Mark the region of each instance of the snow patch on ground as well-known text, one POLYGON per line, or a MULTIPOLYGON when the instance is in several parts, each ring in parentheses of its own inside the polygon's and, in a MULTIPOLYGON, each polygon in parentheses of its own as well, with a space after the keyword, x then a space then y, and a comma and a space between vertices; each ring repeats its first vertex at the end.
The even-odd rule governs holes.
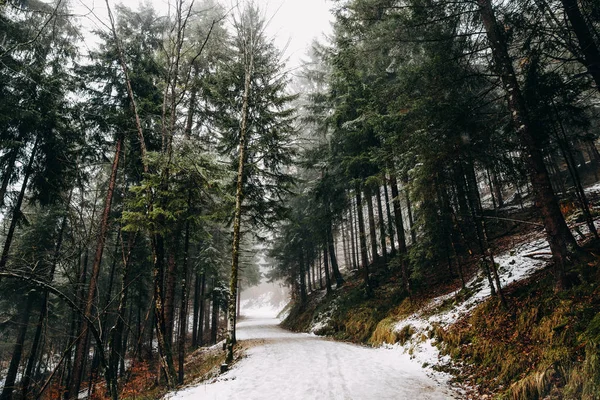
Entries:
MULTIPOLYGON (((489 283, 481 271, 465 285, 473 293, 466 301, 458 301, 447 309, 447 304, 458 294, 459 290, 440 296, 432 300, 418 311, 397 323, 394 328, 395 332, 407 331, 412 335, 403 345, 397 344, 390 346, 399 349, 423 366, 445 365, 450 362, 449 356, 441 356, 436 345, 436 340, 430 337, 436 326, 447 327, 458 321, 462 317, 468 314, 479 304, 491 295, 489 283)), ((495 261, 499 266, 498 270, 503 287, 526 278, 546 265, 548 258, 533 258, 527 255, 535 253, 542 253, 539 257, 543 256, 550 251, 545 237, 538 236, 528 242, 517 244, 508 252, 495 256, 495 261)))
MULTIPOLYGON (((334 312, 337 308, 336 299, 331 302, 330 307, 317 315, 313 320, 309 329, 310 334, 317 334, 329 325, 332 316, 334 312)), ((318 292, 313 301, 320 303, 326 295, 326 291, 322 290, 321 292, 318 292)))
POLYGON ((597 183, 591 186, 584 188, 584 191, 587 193, 585 194, 597 193, 595 194, 600 194, 600 182, 597 183))

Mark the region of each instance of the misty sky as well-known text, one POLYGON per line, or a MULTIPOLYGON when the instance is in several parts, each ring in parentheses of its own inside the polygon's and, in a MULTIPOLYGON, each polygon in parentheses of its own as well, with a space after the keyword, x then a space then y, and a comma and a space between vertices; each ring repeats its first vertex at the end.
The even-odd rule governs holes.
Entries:
MULTIPOLYGON (((330 1, 322 0, 254 0, 265 11, 265 15, 270 21, 267 30, 268 35, 274 38, 277 45, 280 49, 285 49, 285 57, 289 57, 289 66, 293 68, 299 65, 301 59, 305 56, 307 48, 314 37, 321 37, 324 32, 329 33, 331 16, 330 11, 331 5, 330 1)), ((76 14, 81 16, 81 24, 86 30, 99 29, 106 29, 97 19, 107 20, 105 0, 70 0, 71 8, 76 14)), ((169 6, 169 0, 145 0, 161 13, 167 13, 169 6)), ((110 0, 111 8, 116 4, 122 3, 135 10, 141 1, 118 1, 110 0)), ((228 9, 232 8, 233 0, 218 0, 228 9)), ((85 34, 86 40, 93 40, 85 34)), ((243 0, 239 4, 243 5, 243 0)))

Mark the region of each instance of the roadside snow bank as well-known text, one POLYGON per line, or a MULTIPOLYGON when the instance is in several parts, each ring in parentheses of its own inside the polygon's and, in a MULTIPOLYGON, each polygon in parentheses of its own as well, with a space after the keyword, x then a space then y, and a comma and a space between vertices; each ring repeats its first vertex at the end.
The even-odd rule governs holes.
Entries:
MULTIPOLYGON (((394 332, 403 332, 411 337, 403 345, 397 344, 392 346, 400 349, 416 361, 424 366, 447 365, 450 361, 449 356, 441 357, 435 339, 430 338, 431 334, 436 326, 447 327, 469 313, 480 303, 491 295, 491 289, 482 271, 466 284, 468 290, 472 295, 464 301, 452 300, 461 292, 459 290, 440 296, 432 300, 418 311, 397 323, 394 328, 394 332)), ((545 266, 548 258, 536 258, 545 256, 550 250, 545 238, 537 236, 526 242, 515 245, 513 249, 505 253, 495 256, 495 262, 500 265, 498 270, 502 286, 506 287, 512 283, 526 278, 545 266)))

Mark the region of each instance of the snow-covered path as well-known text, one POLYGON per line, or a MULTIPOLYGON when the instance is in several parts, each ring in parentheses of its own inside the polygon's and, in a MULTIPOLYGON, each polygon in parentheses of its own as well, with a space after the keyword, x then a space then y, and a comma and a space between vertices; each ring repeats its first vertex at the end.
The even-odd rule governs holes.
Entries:
POLYGON ((337 342, 308 334, 292 333, 277 326, 279 319, 245 319, 238 324, 238 340, 255 339, 260 343, 247 351, 247 357, 238 362, 232 370, 220 376, 216 382, 203 384, 183 390, 167 398, 172 400, 203 399, 277 400, 344 399, 424 399, 446 399, 453 398, 451 393, 426 375, 425 371, 404 353, 391 349, 375 349, 337 342))

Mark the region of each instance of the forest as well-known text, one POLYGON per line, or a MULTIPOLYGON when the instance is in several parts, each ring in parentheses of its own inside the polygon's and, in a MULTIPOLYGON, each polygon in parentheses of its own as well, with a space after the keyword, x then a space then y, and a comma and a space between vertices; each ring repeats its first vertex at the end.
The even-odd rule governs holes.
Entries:
MULTIPOLYGON (((600 91, 600 3, 594 0, 331 0, 332 33, 313 42, 300 67, 292 69, 266 29, 270 18, 256 2, 220 3, 215 0, 171 0, 168 15, 156 11, 151 4, 106 6, 105 18, 86 11, 98 23, 86 27, 67 0, 0 0, 0 399, 155 398, 194 379, 204 367, 188 360, 199 349, 223 342, 225 368, 235 362, 240 291, 268 279, 291 287, 289 326, 295 329, 314 311, 315 295, 341 299, 347 309, 378 316, 347 339, 365 343, 393 306, 397 315, 453 286, 466 298, 469 280, 480 272, 492 296, 487 311, 505 329, 521 322, 520 312, 536 309, 535 324, 543 326, 545 316, 553 315, 548 341, 537 337, 514 354, 527 354, 531 365, 487 372, 498 377, 496 394, 544 369, 537 386, 512 386, 511 398, 542 398, 548 394, 593 400, 600 392, 600 291, 598 218, 600 198, 587 189, 599 179, 600 91), (549 249, 531 255, 546 257, 547 269, 527 290, 506 288, 495 256, 514 247, 515 237, 540 230, 549 249), (389 284, 394 294, 382 301, 382 288, 389 284)), ((468 328, 441 330, 437 333, 453 357, 476 366, 497 363, 479 352, 459 349, 478 335, 498 336, 472 320, 468 328)), ((347 319, 334 329, 351 335, 347 319)), ((507 352, 500 348, 486 351, 499 359, 507 352)), ((516 329, 502 343, 517 339, 516 329)))

